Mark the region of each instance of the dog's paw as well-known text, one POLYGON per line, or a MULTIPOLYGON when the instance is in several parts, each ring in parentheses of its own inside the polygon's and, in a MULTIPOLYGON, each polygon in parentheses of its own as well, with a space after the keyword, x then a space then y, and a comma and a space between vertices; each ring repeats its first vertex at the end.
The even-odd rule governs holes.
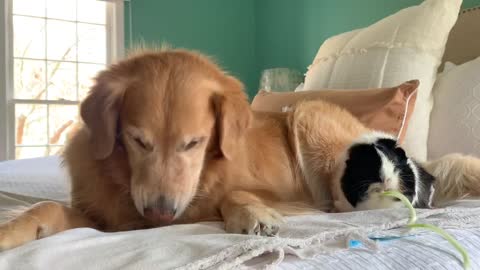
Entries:
POLYGON ((273 236, 277 235, 280 227, 280 224, 283 223, 282 216, 273 209, 265 206, 251 205, 247 205, 237 209, 226 221, 226 232, 232 233, 267 236, 273 236))
POLYGON ((14 220, 1 224, 0 225, 0 252, 7 250, 12 249, 28 242, 38 239, 42 231, 37 225, 36 222, 22 222, 25 220, 14 220))
POLYGON ((14 248, 14 247, 18 246, 16 238, 15 239, 14 234, 11 230, 11 227, 9 223, 5 223, 0 225, 0 252, 3 251, 14 248))

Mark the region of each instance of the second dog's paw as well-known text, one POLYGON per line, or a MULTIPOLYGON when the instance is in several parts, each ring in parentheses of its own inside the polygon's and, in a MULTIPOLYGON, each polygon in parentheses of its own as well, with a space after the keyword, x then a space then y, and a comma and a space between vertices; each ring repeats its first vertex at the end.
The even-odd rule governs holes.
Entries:
POLYGON ((237 209, 233 215, 225 222, 226 226, 226 231, 232 233, 236 233, 266 236, 274 236, 278 234, 280 224, 283 223, 282 216, 273 209, 265 206, 251 205, 247 205, 237 209))

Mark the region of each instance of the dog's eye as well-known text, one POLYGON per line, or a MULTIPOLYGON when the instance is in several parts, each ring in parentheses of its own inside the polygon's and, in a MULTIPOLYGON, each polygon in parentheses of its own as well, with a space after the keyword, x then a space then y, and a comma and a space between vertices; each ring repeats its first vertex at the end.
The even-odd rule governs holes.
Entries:
POLYGON ((135 136, 134 140, 137 144, 137 145, 146 150, 149 148, 146 143, 141 140, 140 138, 136 137, 135 136))
POLYGON ((187 151, 193 148, 198 145, 201 141, 201 138, 196 138, 194 139, 193 139, 189 142, 184 145, 183 150, 186 151, 187 151))

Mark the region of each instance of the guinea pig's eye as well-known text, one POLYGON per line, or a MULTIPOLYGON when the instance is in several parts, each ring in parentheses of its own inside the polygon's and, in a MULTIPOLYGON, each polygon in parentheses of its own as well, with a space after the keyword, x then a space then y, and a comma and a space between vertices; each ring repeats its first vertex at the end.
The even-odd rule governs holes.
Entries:
POLYGON ((375 193, 379 193, 382 192, 381 188, 379 187, 376 187, 372 188, 371 192, 375 193))

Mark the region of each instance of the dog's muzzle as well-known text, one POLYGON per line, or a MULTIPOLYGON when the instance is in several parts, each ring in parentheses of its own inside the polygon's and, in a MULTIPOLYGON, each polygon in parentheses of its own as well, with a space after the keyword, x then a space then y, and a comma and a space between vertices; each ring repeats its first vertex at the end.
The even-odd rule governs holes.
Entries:
POLYGON ((153 222, 159 224, 170 224, 174 219, 176 211, 175 205, 173 201, 161 195, 156 201, 144 207, 144 217, 153 222))

